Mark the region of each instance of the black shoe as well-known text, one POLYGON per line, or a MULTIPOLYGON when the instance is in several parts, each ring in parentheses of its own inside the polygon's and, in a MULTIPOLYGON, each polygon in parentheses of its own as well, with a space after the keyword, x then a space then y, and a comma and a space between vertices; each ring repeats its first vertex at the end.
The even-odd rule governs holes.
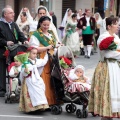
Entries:
POLYGON ((87 56, 88 59, 90 59, 90 56, 87 56))

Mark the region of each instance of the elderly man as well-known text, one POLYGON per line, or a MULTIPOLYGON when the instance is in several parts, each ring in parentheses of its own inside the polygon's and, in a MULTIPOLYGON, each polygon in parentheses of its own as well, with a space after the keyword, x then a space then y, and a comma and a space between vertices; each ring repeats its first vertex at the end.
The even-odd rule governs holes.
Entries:
POLYGON ((6 61, 4 55, 3 55, 5 51, 7 46, 12 45, 18 43, 18 41, 22 42, 23 43, 27 43, 28 45, 28 42, 26 38, 24 36, 22 32, 21 33, 18 27, 14 21, 13 23, 14 19, 14 14, 15 16, 13 9, 12 10, 11 6, 9 6, 5 7, 2 11, 2 16, 0 20, 0 67, 1 69, 0 73, 1 71, 0 76, 0 95, 1 97, 5 95, 4 94, 6 90, 6 61))

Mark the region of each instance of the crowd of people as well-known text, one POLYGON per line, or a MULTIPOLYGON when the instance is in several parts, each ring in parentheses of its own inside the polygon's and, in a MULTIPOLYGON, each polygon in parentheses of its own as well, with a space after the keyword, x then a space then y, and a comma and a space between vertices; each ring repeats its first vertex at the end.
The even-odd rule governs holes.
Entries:
MULTIPOLYGON (((29 46, 26 52, 20 52, 16 54, 14 58, 11 59, 11 62, 15 62, 14 66, 11 70, 9 75, 12 77, 20 76, 21 85, 19 107, 19 111, 29 112, 39 110, 43 110, 47 109, 51 106, 56 104, 55 92, 51 84, 51 65, 52 61, 50 57, 48 57, 48 50, 49 54, 53 55, 56 47, 60 45, 64 45, 69 47, 73 53, 74 57, 78 57, 80 54, 80 41, 83 40, 84 50, 84 57, 90 59, 91 53, 93 47, 92 45, 94 41, 94 48, 96 53, 98 48, 100 59, 94 73, 91 86, 89 85, 88 78, 84 74, 84 67, 80 65, 75 67, 69 75, 70 79, 77 83, 87 87, 90 91, 88 110, 96 115, 100 115, 102 120, 110 120, 113 118, 119 118, 120 116, 119 89, 120 55, 120 40, 118 36, 118 19, 113 16, 102 19, 99 13, 92 14, 90 9, 85 9, 84 13, 81 8, 77 13, 72 11, 70 8, 67 9, 61 24, 58 28, 60 32, 57 32, 57 18, 52 11, 49 13, 46 7, 42 6, 38 7, 36 16, 33 18, 30 13, 28 8, 22 8, 17 20, 14 23, 14 16, 15 14, 11 6, 6 6, 2 11, 2 16, 0 20, 0 64, 1 68, 0 81, 0 96, 4 96, 6 89, 6 59, 4 55, 7 47, 15 45, 19 43, 22 44, 26 44, 29 46), (21 62, 22 58, 28 60, 21 62)), ((15 97, 15 89, 19 80, 15 78, 12 86, 11 97, 15 97)))

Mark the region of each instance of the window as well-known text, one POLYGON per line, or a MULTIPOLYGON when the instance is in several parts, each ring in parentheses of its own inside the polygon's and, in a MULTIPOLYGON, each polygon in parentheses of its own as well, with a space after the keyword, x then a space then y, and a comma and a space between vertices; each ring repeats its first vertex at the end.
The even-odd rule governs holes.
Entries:
POLYGON ((47 7, 48 11, 52 10, 52 3, 51 5, 52 1, 53 0, 40 0, 40 5, 42 5, 46 7, 47 7))

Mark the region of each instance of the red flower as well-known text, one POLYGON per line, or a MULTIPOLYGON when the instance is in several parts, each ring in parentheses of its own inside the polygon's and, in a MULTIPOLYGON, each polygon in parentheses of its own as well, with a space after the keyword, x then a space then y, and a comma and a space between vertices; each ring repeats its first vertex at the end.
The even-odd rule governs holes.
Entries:
POLYGON ((63 56, 61 56, 60 59, 64 59, 64 60, 67 65, 71 65, 72 63, 72 61, 70 59, 63 56))
POLYGON ((9 50, 7 49, 4 53, 3 55, 7 58, 9 55, 9 50))
POLYGON ((72 61, 67 58, 64 57, 64 61, 68 64, 66 65, 71 65, 72 63, 72 61))
POLYGON ((109 45, 113 42, 114 38, 115 37, 108 37, 103 40, 101 42, 99 46, 100 50, 104 50, 108 49, 109 45))

